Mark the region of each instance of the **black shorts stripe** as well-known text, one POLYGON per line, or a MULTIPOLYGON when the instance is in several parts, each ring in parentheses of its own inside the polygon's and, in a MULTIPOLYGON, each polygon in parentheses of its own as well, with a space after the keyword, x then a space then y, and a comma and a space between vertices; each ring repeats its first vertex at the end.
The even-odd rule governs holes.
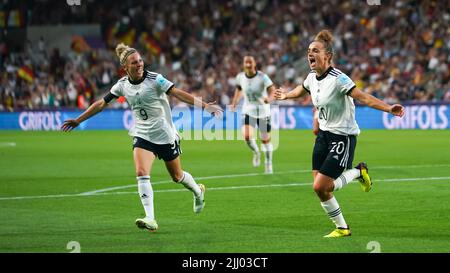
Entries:
POLYGON ((348 136, 347 135, 347 140, 344 156, 341 161, 340 164, 340 166, 345 167, 347 166, 347 163, 349 156, 350 141, 348 136))

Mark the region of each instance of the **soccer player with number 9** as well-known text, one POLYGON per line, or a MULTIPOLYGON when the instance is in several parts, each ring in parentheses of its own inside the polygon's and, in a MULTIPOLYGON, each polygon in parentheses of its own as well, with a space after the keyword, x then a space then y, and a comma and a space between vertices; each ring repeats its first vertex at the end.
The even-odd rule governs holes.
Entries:
POLYGON ((221 107, 210 103, 206 103, 186 92, 175 87, 173 83, 160 74, 144 70, 144 63, 139 52, 135 49, 120 43, 116 48, 116 52, 122 66, 127 74, 116 83, 105 97, 94 102, 88 109, 75 119, 67 119, 62 126, 62 131, 71 131, 81 123, 104 109, 108 103, 124 95, 133 112, 135 120, 135 127, 129 131, 133 139, 133 153, 138 185, 138 191, 146 216, 135 221, 136 225, 140 228, 153 231, 159 228, 154 215, 153 196, 153 190, 150 181, 150 171, 156 157, 164 160, 166 167, 174 182, 180 183, 194 194, 194 212, 199 213, 203 210, 205 189, 204 185, 196 183, 193 177, 187 172, 182 170, 179 156, 181 153, 179 136, 172 120, 171 110, 167 95, 171 95, 182 101, 191 105, 199 105, 213 115, 220 116, 223 111, 221 107))

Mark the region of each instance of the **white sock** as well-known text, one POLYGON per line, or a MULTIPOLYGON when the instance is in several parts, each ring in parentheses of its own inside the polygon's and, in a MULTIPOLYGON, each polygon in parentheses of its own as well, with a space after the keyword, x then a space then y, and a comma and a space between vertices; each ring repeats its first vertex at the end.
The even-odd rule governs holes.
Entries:
POLYGON ((248 145, 253 152, 253 153, 258 154, 259 154, 259 149, 255 139, 249 139, 251 140, 246 140, 247 145, 248 145))
POLYGON ((360 170, 355 168, 349 170, 347 170, 342 173, 335 181, 334 179, 334 191, 338 191, 339 190, 345 186, 353 180, 359 177, 360 175, 360 170))
POLYGON ((324 202, 321 202, 322 207, 336 226, 336 227, 347 228, 349 228, 348 227, 342 214, 338 203, 334 196, 332 198, 324 202))
POLYGON ((185 171, 183 171, 184 175, 182 179, 178 182, 180 183, 186 188, 193 192, 196 197, 199 197, 201 194, 201 190, 197 183, 195 181, 191 174, 185 171))
POLYGON ((270 165, 272 164, 272 157, 273 147, 272 143, 268 143, 266 144, 261 144, 261 151, 263 151, 265 156, 265 164, 270 165))
POLYGON ((138 190, 140 198, 146 214, 146 217, 151 219, 154 220, 154 216, 153 197, 153 191, 152 186, 150 182, 150 176, 140 176, 138 177, 137 178, 138 186, 138 190))

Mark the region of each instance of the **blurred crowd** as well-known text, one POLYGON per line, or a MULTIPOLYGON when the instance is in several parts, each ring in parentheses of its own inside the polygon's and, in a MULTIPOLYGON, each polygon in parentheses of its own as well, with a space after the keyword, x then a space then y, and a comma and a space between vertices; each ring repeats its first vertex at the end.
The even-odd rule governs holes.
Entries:
MULTIPOLYGON (((13 52, 4 39, 0 39, 0 110, 5 111, 69 107, 86 108, 95 100, 105 95, 109 89, 124 73, 114 52, 117 43, 124 42, 137 48, 143 55, 147 69, 161 73, 178 87, 201 97, 207 101, 215 101, 228 106, 234 93, 235 77, 242 69, 242 58, 244 54, 254 55, 258 63, 258 68, 268 74, 277 86, 290 89, 301 83, 308 72, 306 57, 307 48, 317 32, 324 28, 330 29, 334 35, 334 66, 348 74, 362 90, 388 102, 431 102, 450 101, 450 6, 447 1, 381 1, 381 5, 372 5, 378 1, 345 0, 289 1, 265 0, 227 0, 210 1, 206 0, 174 1, 82 1, 80 6, 68 7, 66 1, 51 2, 47 1, 27 2, 27 25, 66 24, 100 24, 104 47, 84 50, 75 44, 69 54, 61 54, 57 48, 50 48, 44 38, 37 43, 28 42, 20 52, 13 52)), ((309 98, 302 98, 292 103, 307 105, 311 103, 309 98)), ((112 104, 112 107, 126 107, 126 102, 112 104)))

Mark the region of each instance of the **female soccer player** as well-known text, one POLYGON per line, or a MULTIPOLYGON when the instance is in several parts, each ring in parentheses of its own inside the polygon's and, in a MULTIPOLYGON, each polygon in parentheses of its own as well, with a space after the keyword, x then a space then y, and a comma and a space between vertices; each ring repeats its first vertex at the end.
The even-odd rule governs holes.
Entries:
POLYGON ((194 105, 200 105, 213 115, 219 115, 223 112, 219 106, 205 103, 186 92, 175 87, 173 83, 165 78, 160 74, 144 70, 144 62, 139 52, 135 49, 120 43, 116 48, 116 53, 119 58, 120 62, 127 74, 116 83, 105 97, 94 102, 88 109, 75 119, 67 119, 62 126, 62 131, 70 131, 86 120, 103 110, 109 102, 121 96, 125 97, 133 112, 135 120, 135 128, 129 132, 133 137, 133 154, 138 186, 138 191, 146 214, 145 218, 137 219, 135 223, 140 228, 152 231, 157 229, 158 225, 155 219, 153 203, 153 190, 150 181, 150 171, 156 156, 165 161, 166 167, 174 182, 180 183, 194 194, 194 213, 200 213, 203 209, 205 204, 204 200, 205 188, 203 184, 197 184, 191 174, 182 170, 179 156, 181 152, 179 138, 172 120, 171 109, 166 95, 171 95, 184 102, 194 105))
POLYGON ((301 97, 307 93, 311 95, 313 103, 319 114, 319 130, 316 139, 312 159, 312 172, 314 179, 313 187, 321 202, 322 207, 336 225, 336 229, 324 237, 336 237, 351 236, 351 231, 344 218, 338 203, 332 193, 345 186, 354 179, 359 178, 363 191, 367 192, 371 189, 372 183, 368 173, 367 163, 360 162, 355 168, 351 168, 356 144, 356 137, 360 131, 355 119, 355 107, 353 101, 355 99, 372 108, 390 113, 396 116, 402 117, 404 113, 404 107, 398 104, 390 105, 358 89, 348 76, 332 66, 333 51, 332 42, 333 37, 330 31, 322 29, 308 47, 308 59, 311 71, 303 83, 288 93, 281 89, 276 90, 275 97, 281 100, 301 97))
POLYGON ((273 146, 271 142, 270 102, 274 100, 273 96, 275 88, 270 78, 262 72, 256 69, 256 62, 253 56, 246 55, 243 59, 243 67, 244 71, 238 74, 236 78, 236 87, 230 110, 234 111, 243 92, 244 94, 244 102, 242 112, 244 117, 242 129, 244 138, 248 146, 253 151, 253 166, 257 168, 260 164, 260 151, 253 135, 255 127, 258 126, 261 134, 261 149, 264 153, 265 157, 265 173, 269 174, 273 173, 272 160, 273 146))

